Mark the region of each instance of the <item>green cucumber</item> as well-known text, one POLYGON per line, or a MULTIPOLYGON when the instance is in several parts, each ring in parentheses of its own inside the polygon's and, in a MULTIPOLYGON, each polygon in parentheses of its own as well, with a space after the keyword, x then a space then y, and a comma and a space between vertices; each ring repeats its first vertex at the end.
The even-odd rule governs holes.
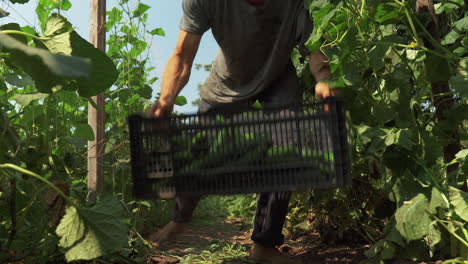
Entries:
POLYGON ((309 159, 320 159, 332 162, 334 161, 334 156, 333 152, 323 152, 315 150, 305 149, 303 149, 302 152, 302 157, 309 159))

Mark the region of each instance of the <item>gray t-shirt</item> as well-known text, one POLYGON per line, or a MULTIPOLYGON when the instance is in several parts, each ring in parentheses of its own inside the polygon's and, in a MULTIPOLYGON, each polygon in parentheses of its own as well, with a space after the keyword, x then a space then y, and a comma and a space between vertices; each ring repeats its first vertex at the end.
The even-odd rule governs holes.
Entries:
POLYGON ((304 7, 304 0, 266 0, 264 6, 260 7, 251 6, 246 0, 183 0, 182 4, 184 13, 180 23, 180 29, 200 35, 210 29, 220 48, 209 76, 201 89, 200 94, 204 100, 214 103, 229 103, 247 99, 257 95, 274 82, 290 63, 292 50, 297 44, 304 51, 303 45, 309 36, 312 29, 312 25, 308 12, 304 7))

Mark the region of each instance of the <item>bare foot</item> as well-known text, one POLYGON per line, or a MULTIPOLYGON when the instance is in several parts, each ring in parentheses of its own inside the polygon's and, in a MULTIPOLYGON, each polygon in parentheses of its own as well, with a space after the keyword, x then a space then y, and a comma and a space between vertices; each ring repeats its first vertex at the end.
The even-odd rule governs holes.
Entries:
POLYGON ((177 235, 181 234, 185 229, 187 225, 187 223, 179 223, 172 221, 171 221, 161 229, 158 231, 154 233, 149 236, 149 240, 151 241, 159 244, 164 242, 173 240, 175 239, 177 235))
POLYGON ((252 246, 252 247, 250 251, 249 259, 256 261, 267 262, 265 263, 272 264, 302 264, 302 262, 300 261, 290 259, 289 257, 283 254, 276 248, 270 248, 264 247, 256 243, 252 246))

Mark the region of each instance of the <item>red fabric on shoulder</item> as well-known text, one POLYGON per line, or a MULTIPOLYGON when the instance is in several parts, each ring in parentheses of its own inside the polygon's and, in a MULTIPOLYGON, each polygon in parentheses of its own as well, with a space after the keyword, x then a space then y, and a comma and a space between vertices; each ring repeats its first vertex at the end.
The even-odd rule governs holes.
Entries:
POLYGON ((248 3, 255 6, 263 6, 265 2, 265 0, 247 0, 248 3))

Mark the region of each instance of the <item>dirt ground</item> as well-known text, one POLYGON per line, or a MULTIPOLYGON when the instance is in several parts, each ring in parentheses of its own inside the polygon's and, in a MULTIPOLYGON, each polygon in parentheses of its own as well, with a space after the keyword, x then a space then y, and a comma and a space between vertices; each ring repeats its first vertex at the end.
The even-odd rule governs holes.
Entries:
MULTIPOLYGON (((155 247, 153 254, 148 261, 154 264, 173 264, 180 263, 178 259, 172 256, 178 256, 182 257, 188 254, 198 254, 205 250, 212 250, 212 245, 216 243, 237 243, 245 247, 245 252, 242 257, 232 258, 226 258, 219 262, 212 262, 222 264, 253 264, 247 258, 247 253, 251 246, 250 236, 251 232, 248 228, 233 221, 226 221, 214 224, 212 221, 199 221, 191 224, 186 231, 173 242, 155 247)), ((309 233, 296 238, 286 237, 286 241, 284 245, 280 247, 280 250, 294 258, 300 260, 305 264, 356 264, 365 258, 364 251, 368 249, 370 245, 363 244, 343 245, 338 244, 331 246, 321 243, 318 233, 309 233)), ((404 260, 395 260, 388 263, 391 264, 441 264, 441 261, 425 263, 425 262, 420 263, 404 260)))
MULTIPOLYGON (((149 260, 155 264, 171 264, 180 263, 177 259, 168 255, 179 256, 183 256, 189 254, 197 254, 205 250, 209 250, 211 245, 217 242, 234 243, 238 243, 246 248, 245 257, 240 257, 236 259, 225 259, 221 264, 252 263, 246 259, 247 253, 251 245, 250 235, 252 230, 247 230, 239 224, 226 222, 215 224, 207 222, 198 222, 190 225, 187 230, 174 241, 170 243, 160 246, 155 249, 154 254, 149 260)), ((319 235, 315 233, 312 233, 293 239, 286 237, 286 242, 280 249, 282 252, 302 261, 305 264, 321 263, 326 264, 332 264, 345 263, 349 264, 358 263, 364 258, 363 252, 370 246, 366 245, 340 245, 328 246, 320 243, 319 235)))

